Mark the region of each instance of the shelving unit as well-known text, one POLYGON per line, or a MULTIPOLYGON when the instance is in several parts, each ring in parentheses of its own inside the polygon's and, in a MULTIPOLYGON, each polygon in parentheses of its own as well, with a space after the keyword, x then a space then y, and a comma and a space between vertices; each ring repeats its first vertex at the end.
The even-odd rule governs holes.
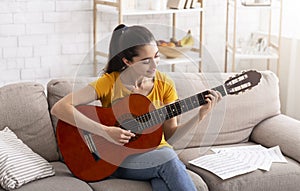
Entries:
POLYGON ((230 55, 231 59, 232 72, 234 72, 237 64, 241 60, 265 60, 267 63, 267 70, 271 69, 270 68, 270 64, 271 60, 275 60, 277 68, 276 69, 277 75, 279 71, 280 53, 281 25, 282 15, 282 0, 270 0, 270 3, 253 3, 247 5, 243 4, 241 0, 227 0, 226 28, 226 34, 225 57, 225 64, 224 69, 227 73, 229 62, 230 55), (259 10, 264 10, 268 11, 269 18, 260 18, 263 19, 268 19, 268 27, 267 31, 263 32, 259 31, 252 31, 251 34, 255 34, 263 37, 266 41, 266 47, 268 51, 258 51, 253 49, 253 52, 249 51, 244 51, 242 47, 238 47, 237 43, 238 33, 237 19, 241 17, 240 16, 237 11, 248 10, 250 9, 259 10), (273 14, 274 9, 278 10, 278 17, 275 21, 272 14, 273 14), (274 33, 273 29, 274 23, 278 25, 278 31, 274 33), (231 21, 233 21, 232 28, 229 27, 231 21), (231 18, 230 13, 233 13, 233 18, 231 18), (230 42, 229 37, 232 37, 232 42, 230 42), (230 35, 230 28, 233 32, 230 35))
MULTIPOLYGON (((93 34, 94 56, 94 75, 96 75, 98 70, 97 66, 98 64, 98 56, 104 57, 108 57, 108 53, 98 51, 97 46, 98 39, 97 36, 97 31, 99 26, 97 26, 97 12, 106 12, 116 14, 118 15, 118 24, 123 23, 124 16, 152 15, 159 14, 172 14, 172 37, 176 37, 176 14, 182 13, 181 14, 193 12, 199 13, 200 20, 200 24, 199 29, 200 27, 199 42, 199 48, 194 48, 191 50, 195 53, 191 53, 193 60, 196 60, 199 64, 199 73, 202 69, 202 64, 201 60, 203 53, 202 47, 203 37, 202 33, 203 13, 203 0, 198 0, 201 6, 196 8, 184 9, 176 9, 154 10, 124 10, 122 5, 124 4, 123 0, 94 0, 93 13, 93 34)), ((176 59, 169 59, 162 57, 161 59, 164 63, 172 65, 172 71, 176 70, 175 69, 175 64, 184 63, 188 62, 189 59, 180 58, 176 59)))

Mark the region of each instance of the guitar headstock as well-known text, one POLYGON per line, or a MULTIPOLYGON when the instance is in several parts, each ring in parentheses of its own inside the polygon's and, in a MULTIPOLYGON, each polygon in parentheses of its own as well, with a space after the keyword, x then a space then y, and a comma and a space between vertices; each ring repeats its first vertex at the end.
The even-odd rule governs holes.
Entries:
POLYGON ((227 94, 231 94, 231 95, 240 93, 252 88, 253 87, 257 85, 260 81, 261 77, 261 73, 258 72, 253 70, 247 70, 249 71, 245 71, 240 74, 238 74, 235 76, 231 77, 227 80, 225 81, 224 85, 226 89, 227 93, 227 94))

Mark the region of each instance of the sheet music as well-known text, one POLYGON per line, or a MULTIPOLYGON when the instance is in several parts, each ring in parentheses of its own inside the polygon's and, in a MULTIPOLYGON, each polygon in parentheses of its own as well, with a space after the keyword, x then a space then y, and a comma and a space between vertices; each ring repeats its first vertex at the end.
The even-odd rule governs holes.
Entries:
POLYGON ((286 163, 287 161, 281 152, 279 146, 273 147, 268 149, 260 145, 255 145, 251 146, 241 146, 237 147, 217 148, 212 149, 215 153, 215 154, 203 156, 188 162, 194 165, 210 171, 218 176, 223 179, 231 178, 232 177, 259 169, 269 171, 273 162, 279 162, 286 163))
POLYGON ((271 157, 268 153, 268 149, 259 145, 252 145, 250 146, 228 147, 229 148, 218 148, 212 149, 213 151, 218 153, 222 152, 229 156, 234 157, 248 163, 249 164, 258 168, 259 169, 269 171, 271 167, 273 161, 271 157))
POLYGON ((250 172, 251 172, 257 169, 257 168, 246 163, 240 160, 222 153, 218 153, 216 154, 206 155, 198 158, 191 161, 189 161, 189 163, 207 170, 215 174, 224 180, 232 177, 250 172))
POLYGON ((283 155, 281 151, 279 146, 276 146, 268 149, 268 153, 272 159, 272 162, 281 163, 286 163, 288 162, 284 156, 283 155))

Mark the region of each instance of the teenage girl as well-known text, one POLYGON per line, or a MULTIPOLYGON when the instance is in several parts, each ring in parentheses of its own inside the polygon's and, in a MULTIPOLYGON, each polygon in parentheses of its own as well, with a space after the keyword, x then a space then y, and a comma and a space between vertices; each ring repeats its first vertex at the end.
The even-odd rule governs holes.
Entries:
MULTIPOLYGON (((110 107, 117 100, 132 93, 137 93, 145 96, 158 108, 171 103, 178 99, 174 83, 168 76, 157 70, 160 58, 160 54, 153 34, 146 28, 142 26, 126 26, 122 24, 115 28, 112 34, 109 50, 109 60, 103 75, 83 88, 64 97, 54 105, 51 112, 60 119, 72 125, 102 137, 116 144, 123 145, 129 142, 129 140, 135 136, 134 132, 126 130, 113 126, 108 126, 94 122, 76 110, 75 106, 82 104, 86 104, 95 100, 100 100, 103 107, 110 107)), ((153 191, 192 191, 196 190, 195 186, 187 172, 185 166, 179 159, 170 145, 175 136, 182 135, 189 130, 187 127, 193 127, 204 118, 221 98, 220 93, 209 89, 210 93, 206 97, 207 103, 200 107, 198 114, 189 121, 184 126, 178 125, 176 117, 167 120, 162 124, 163 133, 160 144, 157 149, 145 153, 132 155, 128 157, 112 175, 119 178, 139 180, 150 180, 153 191)))

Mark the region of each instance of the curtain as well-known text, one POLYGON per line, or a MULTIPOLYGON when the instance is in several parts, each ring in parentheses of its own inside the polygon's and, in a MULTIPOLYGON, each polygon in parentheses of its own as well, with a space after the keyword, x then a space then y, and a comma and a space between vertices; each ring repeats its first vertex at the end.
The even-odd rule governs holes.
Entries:
POLYGON ((282 106, 282 112, 290 116, 300 120, 300 87, 298 83, 300 82, 300 11, 300 2, 297 0, 283 0, 283 4, 282 31, 282 42, 281 53, 282 57, 280 67, 280 77, 279 75, 280 82, 282 106))

